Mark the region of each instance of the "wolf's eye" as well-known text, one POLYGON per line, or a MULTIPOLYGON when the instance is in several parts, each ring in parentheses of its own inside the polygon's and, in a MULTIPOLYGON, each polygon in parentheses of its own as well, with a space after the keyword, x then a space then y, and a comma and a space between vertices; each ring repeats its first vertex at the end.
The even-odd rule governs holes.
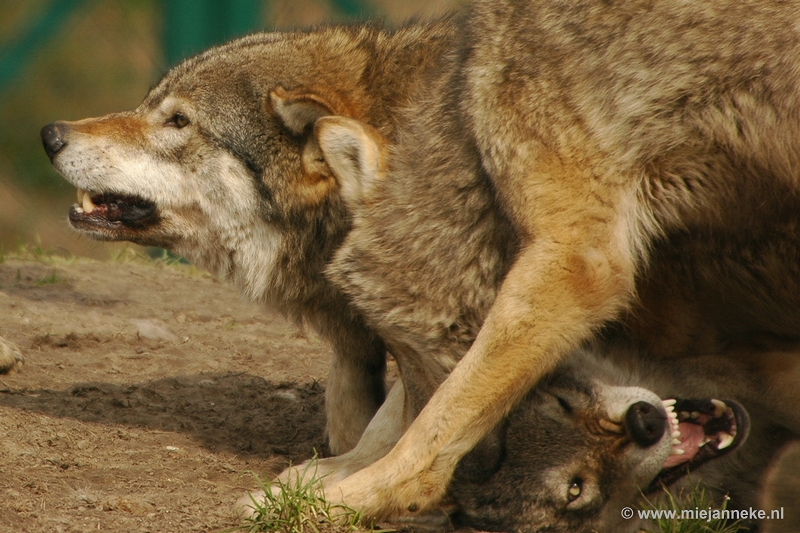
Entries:
POLYGON ((573 407, 571 406, 567 400, 562 397, 558 396, 556 396, 556 398, 559 404, 564 410, 565 412, 570 413, 573 411, 573 407))
POLYGON ((568 501, 572 502, 577 499, 581 495, 583 486, 583 480, 580 478, 574 478, 570 483, 568 490, 568 501))
POLYGON ((190 122, 188 118, 184 115, 180 113, 175 113, 166 121, 165 125, 175 127, 179 129, 187 126, 190 122))

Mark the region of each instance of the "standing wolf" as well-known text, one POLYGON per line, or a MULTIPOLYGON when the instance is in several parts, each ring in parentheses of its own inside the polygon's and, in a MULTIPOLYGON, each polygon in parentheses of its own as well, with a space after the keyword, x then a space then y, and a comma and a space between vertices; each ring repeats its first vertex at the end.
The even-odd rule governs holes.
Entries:
MULTIPOLYGON (((378 518, 432 507, 442 496, 457 463, 561 357, 637 305, 637 275, 645 273, 652 248, 685 232, 725 240, 744 235, 756 243, 798 220, 800 200, 800 3, 723 0, 693 3, 651 0, 620 3, 601 1, 478 0, 473 6, 459 53, 449 56, 407 113, 385 166, 375 168, 371 197, 329 270, 333 279, 347 292, 399 361, 406 384, 406 370, 446 364, 464 346, 472 346, 438 389, 431 383, 432 397, 389 455, 331 487, 326 493, 378 518), (511 236, 514 244, 510 253, 485 245, 511 236), (502 281, 494 299, 490 297, 499 268, 502 281)), ((797 337, 796 321, 766 324, 764 333, 797 337)), ((368 155, 350 157, 358 173, 376 160, 368 155)), ((356 149, 366 135, 357 132, 349 137, 356 149)), ((330 138, 347 139, 349 135, 333 128, 330 138)))
POLYGON ((334 354, 326 392, 330 449, 338 454, 352 447, 384 398, 385 347, 341 295, 323 276, 323 269, 349 228, 349 217, 340 198, 340 187, 322 157, 309 127, 317 117, 331 114, 355 117, 373 125, 384 135, 392 139, 398 108, 406 103, 422 73, 436 63, 455 29, 449 19, 425 25, 413 25, 391 32, 375 27, 328 27, 315 31, 253 35, 212 49, 175 67, 152 89, 136 110, 73 122, 56 122, 42 129, 43 144, 56 169, 78 189, 78 202, 69 213, 70 225, 90 237, 103 240, 123 240, 170 249, 236 285, 248 297, 271 305, 298 321, 308 324, 333 344, 334 354))

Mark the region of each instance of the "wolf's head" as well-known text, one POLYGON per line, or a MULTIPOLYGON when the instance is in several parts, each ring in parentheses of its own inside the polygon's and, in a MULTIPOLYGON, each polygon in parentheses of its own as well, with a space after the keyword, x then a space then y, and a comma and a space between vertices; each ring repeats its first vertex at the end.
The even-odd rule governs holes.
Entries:
POLYGON ((576 355, 532 391, 504 423, 462 460, 450 489, 460 508, 456 520, 481 529, 513 531, 583 532, 618 533, 635 530, 639 520, 622 515, 625 507, 638 508, 644 495, 652 493, 684 476, 687 472, 738 447, 748 434, 749 422, 746 411, 736 402, 705 399, 660 398, 652 391, 627 383, 594 357, 582 353, 576 355))
POLYGON ((124 240, 167 248, 235 283, 253 298, 270 299, 270 284, 281 285, 280 277, 293 277, 308 285, 321 277, 322 268, 350 226, 346 208, 339 195, 340 186, 317 145, 312 123, 324 115, 356 117, 391 135, 395 108, 404 102, 420 72, 437 55, 450 31, 449 23, 405 27, 393 33, 370 27, 329 27, 314 31, 253 35, 210 50, 175 66, 149 93, 135 110, 72 122, 58 121, 42 128, 43 145, 56 170, 78 189, 78 197, 69 214, 70 225, 85 235, 99 240, 124 240))

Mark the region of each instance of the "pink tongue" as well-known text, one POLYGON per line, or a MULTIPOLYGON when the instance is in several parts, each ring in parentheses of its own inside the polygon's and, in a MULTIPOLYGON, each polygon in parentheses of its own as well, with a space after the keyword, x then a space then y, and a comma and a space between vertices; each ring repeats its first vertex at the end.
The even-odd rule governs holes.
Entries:
POLYGON ((685 451, 683 455, 669 455, 663 466, 664 470, 691 460, 696 454, 699 449, 701 443, 705 437, 705 433, 703 427, 697 424, 685 423, 680 423, 679 427, 681 434, 680 439, 681 443, 674 447, 685 451))

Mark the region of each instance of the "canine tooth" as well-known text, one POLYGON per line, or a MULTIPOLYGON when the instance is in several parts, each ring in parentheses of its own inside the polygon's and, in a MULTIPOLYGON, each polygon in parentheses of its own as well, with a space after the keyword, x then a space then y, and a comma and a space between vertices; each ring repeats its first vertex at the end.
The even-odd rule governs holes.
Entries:
POLYGON ((662 400, 662 404, 666 407, 670 407, 675 405, 676 404, 676 400, 674 399, 665 399, 667 400, 662 400))
POLYGON ((607 419, 601 418, 598 422, 601 428, 607 431, 614 433, 623 433, 624 431, 622 425, 607 419))
POLYGON ((83 199, 84 192, 82 189, 78 188, 77 191, 77 203, 80 204, 82 203, 83 199))
POLYGON ((89 193, 84 191, 82 202, 82 206, 85 213, 89 214, 94 210, 96 206, 92 203, 91 197, 89 193))
POLYGON ((726 448, 731 445, 735 438, 731 434, 723 433, 718 441, 717 448, 721 450, 722 449, 726 448))
POLYGON ((718 417, 722 416, 729 407, 723 402, 715 399, 711 399, 711 403, 714 405, 715 409, 714 416, 718 417))

